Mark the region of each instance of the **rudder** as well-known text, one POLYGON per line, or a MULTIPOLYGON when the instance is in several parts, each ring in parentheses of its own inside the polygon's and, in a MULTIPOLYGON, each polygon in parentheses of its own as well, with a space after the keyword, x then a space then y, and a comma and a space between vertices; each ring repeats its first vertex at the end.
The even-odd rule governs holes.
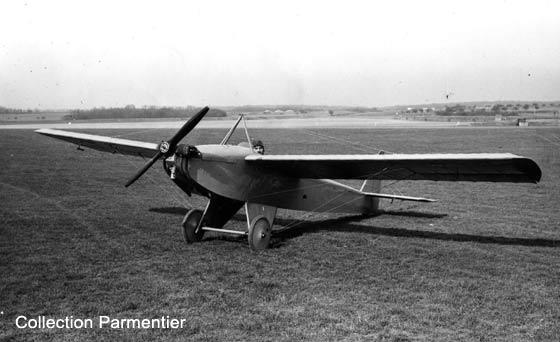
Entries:
MULTIPOLYGON (((366 195, 364 199, 364 204, 362 213, 365 215, 369 215, 377 213, 379 209, 379 198, 371 196, 366 195)), ((379 193, 381 189, 381 180, 373 179, 375 180, 366 179, 359 190, 362 192, 379 193)))

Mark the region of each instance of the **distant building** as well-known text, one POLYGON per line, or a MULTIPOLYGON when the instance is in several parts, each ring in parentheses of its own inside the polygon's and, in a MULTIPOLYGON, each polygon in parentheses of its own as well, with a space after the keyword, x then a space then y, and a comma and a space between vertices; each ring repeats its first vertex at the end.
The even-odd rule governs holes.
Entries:
POLYGON ((288 114, 292 114, 296 113, 292 110, 290 109, 288 110, 287 110, 283 113, 288 114))
POLYGON ((282 110, 278 109, 274 111, 274 113, 279 114, 283 114, 284 112, 282 110))

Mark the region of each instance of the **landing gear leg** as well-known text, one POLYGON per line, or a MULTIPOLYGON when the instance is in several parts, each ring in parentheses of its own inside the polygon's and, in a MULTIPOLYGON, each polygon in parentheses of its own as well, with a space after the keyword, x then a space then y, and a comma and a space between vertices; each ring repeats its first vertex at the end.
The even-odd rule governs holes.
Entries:
POLYGON ((268 248, 272 233, 272 228, 277 210, 277 208, 265 205, 247 202, 245 204, 245 209, 248 229, 247 233, 249 245, 252 250, 262 250, 268 248))
POLYGON ((191 209, 186 215, 182 223, 183 231, 183 235, 186 242, 189 243, 197 242, 201 240, 204 234, 204 230, 200 229, 197 230, 199 224, 202 218, 203 214, 202 210, 195 209, 191 209))
POLYGON ((248 240, 251 250, 260 250, 267 249, 269 245, 270 240, 272 233, 271 226, 267 218, 261 215, 254 218, 249 228, 248 235, 248 240))

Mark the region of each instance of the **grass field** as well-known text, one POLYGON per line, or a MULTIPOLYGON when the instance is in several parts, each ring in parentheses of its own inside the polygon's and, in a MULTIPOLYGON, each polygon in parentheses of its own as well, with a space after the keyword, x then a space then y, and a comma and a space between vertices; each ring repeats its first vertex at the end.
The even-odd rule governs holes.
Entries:
MULTIPOLYGON (((458 128, 453 129, 301 130, 264 130, 251 132, 267 144, 267 153, 338 153, 377 152, 376 147, 397 152, 510 152, 533 158, 544 171, 540 184, 445 183, 441 182, 386 182, 385 192, 437 198, 440 202, 425 204, 382 201, 383 214, 373 218, 280 211, 277 223, 298 225, 292 230, 275 235, 271 249, 259 253, 252 252, 244 239, 208 233, 200 244, 185 245, 178 227, 188 207, 203 208, 205 199, 185 196, 167 179, 159 163, 131 188, 122 186, 144 161, 88 150, 81 152, 71 145, 22 130, 0 131, 2 167, 0 171, 0 311, 0 340, 189 340, 265 340, 482 341, 560 341, 560 129, 458 128), (117 318, 154 318, 168 316, 187 319, 187 328, 177 330, 118 330, 106 329, 18 330, 14 323, 17 315, 92 318, 103 314, 117 318)), ((95 133, 156 142, 174 133, 168 129, 139 132, 102 130, 95 133)), ((223 137, 224 130, 196 130, 186 139, 192 143, 216 143, 223 137)), ((245 222, 241 212, 227 227, 243 230, 245 222)))

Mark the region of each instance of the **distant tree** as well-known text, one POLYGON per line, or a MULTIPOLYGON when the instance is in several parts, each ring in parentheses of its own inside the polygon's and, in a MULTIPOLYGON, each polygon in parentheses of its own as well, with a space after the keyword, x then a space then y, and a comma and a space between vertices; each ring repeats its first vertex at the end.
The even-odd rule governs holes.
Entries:
POLYGON ((332 115, 330 116, 334 115, 334 111, 332 110, 328 110, 329 115, 332 115))
POLYGON ((529 109, 529 105, 528 104, 524 104, 523 107, 523 109, 528 110, 529 109))
MULTIPOLYGON (((153 106, 140 108, 133 108, 126 106, 122 108, 96 108, 88 110, 77 110, 71 111, 70 115, 65 116, 66 119, 101 119, 124 118, 168 118, 172 117, 177 118, 185 118, 193 115, 200 109, 193 107, 180 107, 176 108, 170 107, 157 107, 153 106)), ((212 108, 207 115, 209 117, 222 117, 228 115, 224 110, 212 108)))

